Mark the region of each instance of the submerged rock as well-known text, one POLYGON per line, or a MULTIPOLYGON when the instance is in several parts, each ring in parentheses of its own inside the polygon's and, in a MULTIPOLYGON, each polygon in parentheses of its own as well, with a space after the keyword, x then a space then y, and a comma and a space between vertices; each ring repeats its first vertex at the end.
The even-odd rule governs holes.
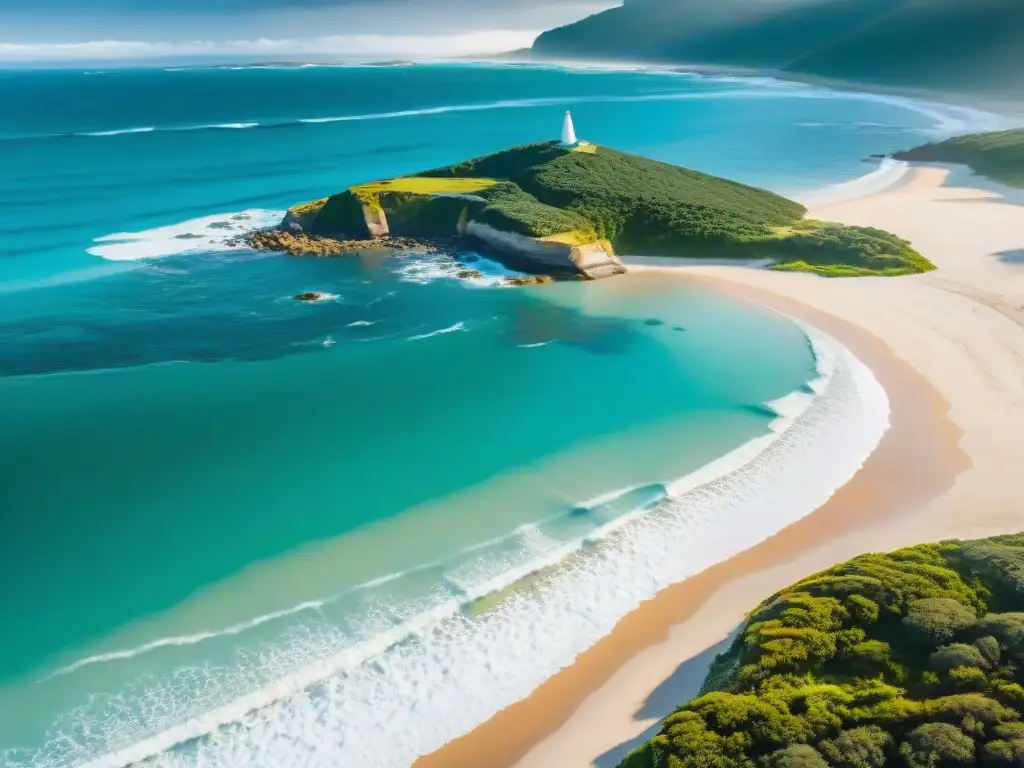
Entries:
POLYGON ((238 240, 256 250, 282 252, 298 256, 332 257, 369 250, 418 251, 426 253, 435 253, 447 246, 447 242, 423 240, 401 237, 389 236, 365 239, 340 239, 280 229, 252 231, 238 240))
POLYGON ((506 285, 515 286, 524 286, 546 284, 553 283, 554 279, 550 276, 546 275, 528 275, 526 276, 505 277, 504 281, 506 285))
POLYGON ((314 302, 323 299, 325 295, 318 292, 305 292, 295 296, 293 298, 298 301, 305 302, 314 302))

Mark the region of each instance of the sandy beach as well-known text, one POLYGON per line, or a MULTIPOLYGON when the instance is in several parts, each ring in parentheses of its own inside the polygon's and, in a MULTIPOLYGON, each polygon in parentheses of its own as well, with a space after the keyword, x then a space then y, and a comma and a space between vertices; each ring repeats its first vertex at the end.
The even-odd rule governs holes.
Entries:
POLYGON ((709 662, 726 644, 748 610, 785 585, 857 554, 947 538, 973 538, 1024 529, 1024 477, 1017 466, 1024 451, 1024 193, 990 184, 962 169, 918 166, 897 186, 880 194, 811 210, 810 217, 889 230, 907 239, 940 268, 935 273, 899 278, 832 279, 739 266, 685 264, 675 259, 628 259, 632 274, 621 279, 694 280, 793 315, 835 336, 869 366, 888 392, 892 408, 892 426, 862 470, 821 509, 758 546, 663 592, 621 621, 616 630, 529 696, 444 748, 417 761, 417 767, 613 768, 629 750, 657 731, 659 720, 698 691, 709 662))

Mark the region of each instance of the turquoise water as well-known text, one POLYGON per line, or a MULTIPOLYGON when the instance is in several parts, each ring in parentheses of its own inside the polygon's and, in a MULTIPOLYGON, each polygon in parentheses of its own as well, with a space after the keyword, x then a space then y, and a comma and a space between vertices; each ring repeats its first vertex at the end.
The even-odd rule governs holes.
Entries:
MULTIPOLYGON (((453 736, 437 703, 483 669, 499 668, 514 701, 519 669, 502 665, 501 649, 530 643, 526 627, 473 602, 599 541, 608 525, 664 500, 667 484, 769 430, 774 414, 761 405, 801 389, 817 374, 805 333, 787 320, 713 294, 646 276, 513 290, 449 279, 450 258, 475 259, 471 253, 307 260, 255 253, 225 243, 225 236, 276 220, 286 205, 327 194, 356 181, 414 170, 553 135, 567 107, 587 140, 787 191, 850 181, 874 170, 862 159, 964 126, 977 113, 763 81, 630 72, 606 73, 518 67, 418 66, 288 69, 0 73, 0 238, 0 514, 0 606, 9 623, 0 644, 0 762, 12 765, 80 765, 158 737, 132 756, 173 764, 397 765, 453 736), (413 740, 368 758, 355 733, 378 731, 391 723, 413 740), (290 725, 269 736, 253 724, 275 707, 290 725), (327 723, 337 741, 309 748, 308 722, 327 723), (473 667, 455 642, 482 647, 496 654, 473 667), (290 298, 308 289, 327 292, 330 300, 305 305, 290 298)), ((601 600, 581 601, 580 612, 601 611, 601 600)), ((464 700, 459 717, 478 717, 464 700)), ((565 661, 533 659, 537 669, 565 661)))

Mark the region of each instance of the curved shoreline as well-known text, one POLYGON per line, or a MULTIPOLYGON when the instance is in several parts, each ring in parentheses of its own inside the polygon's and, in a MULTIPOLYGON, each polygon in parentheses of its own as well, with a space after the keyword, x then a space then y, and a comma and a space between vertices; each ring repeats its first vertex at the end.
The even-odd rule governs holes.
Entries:
MULTIPOLYGON (((559 563, 568 566, 546 585, 547 599, 512 606, 487 621, 499 630, 508 625, 530 627, 529 617, 578 614, 568 638, 549 647, 534 671, 510 679, 499 697, 505 699, 523 685, 535 686, 589 644, 599 640, 623 615, 627 615, 659 585, 676 581, 731 556, 742 547, 730 530, 742 529, 741 539, 753 543, 813 511, 857 470, 888 426, 889 409, 885 394, 867 368, 826 335, 805 325, 803 329, 815 356, 818 377, 809 383, 807 392, 798 391, 764 405, 777 413, 767 434, 751 440, 692 473, 665 484, 668 499, 656 508, 628 514, 590 533, 582 542, 563 547, 539 565, 543 569, 559 563), (587 616, 571 607, 580 591, 593 595, 608 589, 613 609, 587 616), (803 483, 804 473, 781 473, 771 468, 796 462, 818 462, 822 455, 840 460, 813 473, 817 483, 803 483), (689 561, 677 562, 673 556, 691 535, 703 544, 690 548, 689 561), (853 445, 835 445, 834 434, 849 435, 851 430, 859 436, 853 445), (644 572, 649 550, 657 549, 649 571, 644 572), (786 505, 770 503, 772 495, 790 501, 786 505), (592 550, 586 546, 602 538, 602 546, 592 550), (628 577, 634 570, 641 576, 634 584, 628 577), (701 523, 715 517, 724 518, 708 526, 701 523)), ((344 673, 354 648, 336 658, 328 659, 264 689, 138 743, 87 762, 88 766, 118 766, 145 760, 178 745, 235 724, 259 726, 255 710, 268 710, 266 726, 272 726, 278 704, 317 682, 344 673)), ((425 632, 441 616, 435 611, 417 629, 425 632)), ((444 733, 426 731, 417 735, 424 740, 444 738, 444 733)), ((518 578, 537 572, 537 561, 518 578)), ((441 634, 457 634, 462 625, 446 629, 441 634)), ((486 628, 477 627, 480 640, 487 640, 486 628)), ((546 645, 538 636, 531 648, 546 645)), ((415 755, 407 742, 404 755, 415 755)), ((494 705, 480 701, 475 709, 494 705)), ((462 650, 473 654, 472 643, 462 650)), ((386 642, 398 643, 397 635, 386 642)))
POLYGON ((694 265, 674 260, 650 259, 634 270, 657 270, 661 279, 700 280, 738 297, 773 306, 833 333, 867 363, 887 389, 893 408, 893 426, 862 471, 819 511, 747 552, 667 590, 623 620, 611 635, 531 696, 459 740, 416 763, 419 768, 471 766, 483 754, 493 766, 581 768, 614 768, 625 753, 655 732, 660 718, 697 693, 709 663, 750 608, 779 588, 858 554, 948 538, 976 538, 1024 529, 1024 484, 1015 458, 1024 453, 1024 275, 1024 200, 959 170, 915 167, 903 183, 883 193, 814 211, 810 215, 855 225, 884 227, 905 238, 939 266, 938 272, 913 277, 836 280, 737 266, 694 265))
MULTIPOLYGON (((489 768, 551 766, 557 756, 559 768, 575 768, 590 764, 569 759, 564 740, 549 746, 543 741, 567 722, 593 692, 609 682, 631 659, 667 640, 674 627, 693 617, 724 586, 742 576, 789 564, 800 551, 813 544, 830 543, 867 522, 885 520, 902 509, 936 496, 952 484, 954 476, 969 464, 956 445, 959 434, 941 415, 948 407, 939 394, 912 369, 894 356, 884 343, 857 328, 800 305, 763 292, 739 290, 726 282, 706 280, 707 285, 731 295, 779 311, 836 337, 876 374, 891 401, 891 426, 859 471, 820 507, 736 555, 663 590, 621 619, 612 632, 579 656, 573 664, 552 677, 527 698, 502 711, 466 735, 415 762, 416 768, 477 768, 485 754, 489 768), (899 458, 919 442, 930 447, 942 472, 913 472, 901 477, 898 489, 890 481, 903 463, 899 458), (873 497, 872 507, 856 517, 847 513, 854 502, 867 494, 873 497)), ((759 579, 757 596, 749 595, 749 608, 770 591, 770 583, 759 579)), ((742 616, 730 617, 715 640, 723 639, 742 616)))

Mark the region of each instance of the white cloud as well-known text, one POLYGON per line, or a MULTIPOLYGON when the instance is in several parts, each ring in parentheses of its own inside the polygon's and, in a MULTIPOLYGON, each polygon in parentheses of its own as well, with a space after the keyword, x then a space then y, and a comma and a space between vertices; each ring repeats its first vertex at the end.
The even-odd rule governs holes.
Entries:
POLYGON ((123 40, 102 40, 74 43, 49 43, 29 44, 0 42, 0 61, 12 62, 156 59, 167 57, 209 57, 250 55, 260 57, 291 56, 335 56, 340 58, 375 56, 399 56, 403 58, 443 58, 497 53, 530 46, 540 31, 518 30, 482 30, 450 35, 386 35, 368 34, 331 36, 303 39, 202 40, 175 42, 154 42, 123 40))

